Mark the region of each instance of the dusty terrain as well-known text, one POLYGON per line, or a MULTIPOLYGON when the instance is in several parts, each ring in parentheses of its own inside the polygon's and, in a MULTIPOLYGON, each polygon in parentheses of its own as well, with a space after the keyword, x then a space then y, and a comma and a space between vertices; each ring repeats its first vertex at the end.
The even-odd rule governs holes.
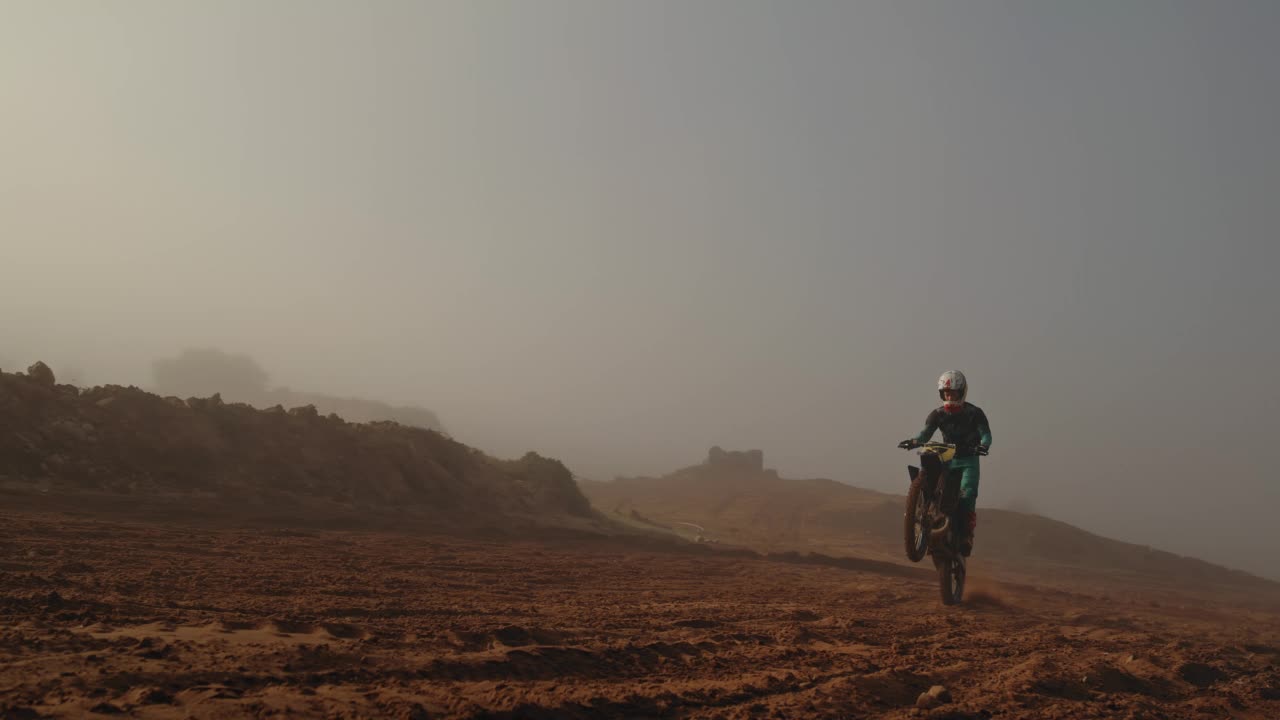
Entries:
POLYGON ((446 537, 402 533, 200 527, 94 519, 63 513, 0 513, 0 701, 6 718, 124 714, 144 718, 272 716, 329 717, 607 717, 1256 718, 1280 718, 1280 615, 1263 611, 1144 602, 973 581, 967 606, 943 610, 930 575, 892 566, 855 568, 802 564, 702 549, 637 545, 636 539, 574 538, 523 540, 446 537), (945 685, 951 699, 929 710, 915 708, 919 695, 935 685, 945 685))
POLYGON ((531 453, 516 461, 495 459, 437 432, 390 423, 353 424, 308 408, 260 410, 211 398, 161 398, 134 388, 62 386, 41 364, 22 374, 0 373, 0 718, 123 716, 146 718, 295 717, 508 718, 617 717, 1280 718, 1280 584, 1193 560, 1100 538, 1035 515, 985 516, 965 606, 942 608, 932 572, 900 558, 901 499, 824 480, 792 481, 764 469, 762 454, 712 451, 707 462, 663 478, 584 485, 594 508, 562 463, 531 453), (692 517, 719 543, 684 541, 692 517))

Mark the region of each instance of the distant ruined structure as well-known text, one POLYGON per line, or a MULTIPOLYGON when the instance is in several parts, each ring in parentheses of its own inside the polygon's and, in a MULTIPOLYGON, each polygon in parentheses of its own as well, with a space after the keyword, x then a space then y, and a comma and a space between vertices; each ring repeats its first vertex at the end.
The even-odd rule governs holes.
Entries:
POLYGON ((714 468, 759 474, 764 472, 763 451, 758 449, 743 451, 727 451, 718 446, 713 446, 709 451, 705 464, 714 468))
MULTIPOLYGON (((779 479, 777 471, 771 468, 765 468, 763 451, 758 449, 742 451, 727 451, 717 445, 709 449, 706 459, 701 463, 683 468, 668 477, 678 477, 695 482, 725 483, 736 483, 774 480, 779 479)), ((641 476, 631 477, 619 475, 615 477, 615 481, 626 481, 652 479, 641 476)))

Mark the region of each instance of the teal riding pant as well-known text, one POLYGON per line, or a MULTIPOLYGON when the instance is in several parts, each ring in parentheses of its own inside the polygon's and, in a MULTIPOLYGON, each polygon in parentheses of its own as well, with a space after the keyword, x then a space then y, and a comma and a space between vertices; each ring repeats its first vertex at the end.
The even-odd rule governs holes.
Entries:
POLYGON ((960 488, 959 507, 967 512, 976 512, 976 499, 978 494, 980 475, 979 456, 955 458, 950 464, 950 472, 960 474, 960 488))

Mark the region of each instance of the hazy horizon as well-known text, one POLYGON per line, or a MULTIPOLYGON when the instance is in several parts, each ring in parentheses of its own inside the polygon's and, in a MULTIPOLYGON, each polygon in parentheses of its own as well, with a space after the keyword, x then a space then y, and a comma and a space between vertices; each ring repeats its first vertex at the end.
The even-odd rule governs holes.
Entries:
POLYGON ((428 407, 459 440, 505 457, 531 450, 562 459, 580 476, 658 475, 702 460, 708 447, 759 448, 784 477, 827 477, 878 490, 902 491, 908 456, 893 445, 920 429, 943 369, 963 369, 991 420, 995 443, 983 466, 979 508, 1020 504, 1094 532, 1280 578, 1279 489, 1263 443, 1280 398, 1270 379, 1280 357, 1273 292, 1280 179, 1280 6, 1264 2, 954 3, 585 2, 280 2, 9 3, 1 35, 0 232, 6 240, 0 287, 0 368, 11 372, 39 359, 92 383, 150 384, 150 362, 197 346, 253 355, 281 386, 428 407))

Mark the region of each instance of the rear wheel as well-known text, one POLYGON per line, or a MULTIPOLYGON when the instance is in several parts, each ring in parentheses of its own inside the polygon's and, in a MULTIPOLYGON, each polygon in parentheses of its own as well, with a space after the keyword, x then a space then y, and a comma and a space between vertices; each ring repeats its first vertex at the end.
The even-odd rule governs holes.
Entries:
POLYGON ((930 530, 928 522, 927 501, 924 496, 923 483, 923 473, 912 481, 907 497, 906 510, 904 517, 904 537, 906 553, 909 560, 916 562, 920 561, 925 555, 928 543, 930 530))
POLYGON ((944 605, 959 604, 962 600, 965 581, 966 569, 964 560, 960 556, 940 557, 935 555, 934 560, 938 575, 942 601, 944 605))

